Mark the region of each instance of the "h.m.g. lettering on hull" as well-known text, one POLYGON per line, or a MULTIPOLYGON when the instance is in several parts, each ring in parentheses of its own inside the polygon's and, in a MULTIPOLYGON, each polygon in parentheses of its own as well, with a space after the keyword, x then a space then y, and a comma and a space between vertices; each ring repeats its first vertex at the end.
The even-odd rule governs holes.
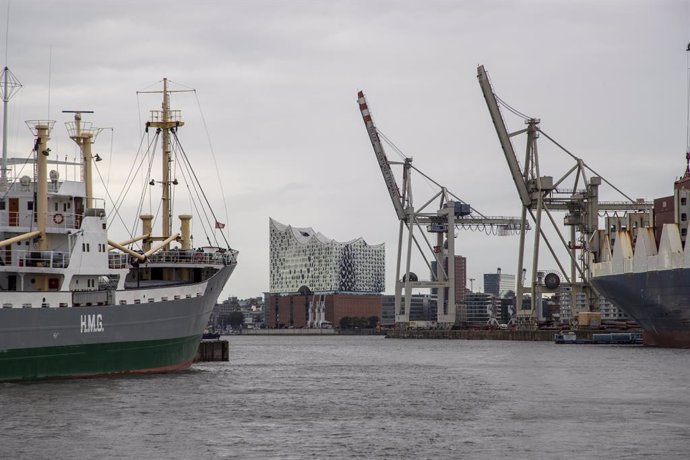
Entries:
POLYGON ((102 314, 87 314, 85 315, 80 315, 80 332, 83 333, 102 332, 104 331, 102 314))

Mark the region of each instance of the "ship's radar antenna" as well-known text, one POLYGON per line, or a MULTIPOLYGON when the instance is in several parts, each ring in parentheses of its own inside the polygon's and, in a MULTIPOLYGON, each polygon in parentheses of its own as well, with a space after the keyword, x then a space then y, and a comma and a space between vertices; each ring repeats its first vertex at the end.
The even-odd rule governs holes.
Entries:
POLYGON ((5 66, 1 75, 2 85, 0 88, 0 95, 2 96, 3 106, 3 132, 2 155, 2 162, 0 170, 0 186, 4 190, 7 184, 7 127, 8 119, 7 115, 8 109, 8 101, 20 90, 22 86, 18 79, 14 75, 7 66, 5 66))
POLYGON ((688 88, 686 114, 686 167, 685 176, 690 176, 690 42, 686 48, 687 56, 687 70, 688 88))
POLYGON ((7 114, 9 100, 23 87, 19 81, 9 69, 7 65, 8 59, 10 12, 10 4, 8 0, 7 5, 5 45, 5 65, 0 79, 3 83, 0 87, 0 92, 3 102, 3 130, 2 134, 3 138, 2 149, 2 162, 0 166, 0 188, 6 191, 7 183, 8 162, 7 157, 7 125, 8 121, 7 114))

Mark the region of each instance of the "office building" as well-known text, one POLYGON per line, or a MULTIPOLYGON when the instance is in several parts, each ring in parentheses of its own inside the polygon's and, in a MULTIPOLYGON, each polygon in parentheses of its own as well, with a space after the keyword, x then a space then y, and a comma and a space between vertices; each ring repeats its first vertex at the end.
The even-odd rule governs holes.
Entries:
POLYGON ((503 273, 500 267, 495 274, 484 274, 484 292, 487 293, 492 294, 498 298, 503 298, 511 292, 514 294, 516 287, 516 279, 515 275, 503 273))

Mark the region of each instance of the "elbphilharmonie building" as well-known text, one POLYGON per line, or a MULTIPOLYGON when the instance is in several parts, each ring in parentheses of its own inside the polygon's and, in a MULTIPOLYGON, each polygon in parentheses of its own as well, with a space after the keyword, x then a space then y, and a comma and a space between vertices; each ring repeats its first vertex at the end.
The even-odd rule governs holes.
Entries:
POLYGON ((334 293, 382 293, 385 287, 385 244, 369 245, 361 237, 347 242, 339 242, 329 238, 311 228, 300 228, 280 223, 270 217, 270 293, 279 294, 295 293, 305 285, 311 292, 334 293))

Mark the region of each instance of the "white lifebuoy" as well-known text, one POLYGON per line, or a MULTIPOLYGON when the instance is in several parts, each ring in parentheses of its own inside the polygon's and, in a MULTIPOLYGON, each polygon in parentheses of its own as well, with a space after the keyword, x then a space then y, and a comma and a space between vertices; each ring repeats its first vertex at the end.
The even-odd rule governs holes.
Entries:
POLYGON ((60 224, 64 222, 64 216, 60 213, 56 213, 55 215, 54 213, 53 219, 54 223, 59 225, 60 224))

